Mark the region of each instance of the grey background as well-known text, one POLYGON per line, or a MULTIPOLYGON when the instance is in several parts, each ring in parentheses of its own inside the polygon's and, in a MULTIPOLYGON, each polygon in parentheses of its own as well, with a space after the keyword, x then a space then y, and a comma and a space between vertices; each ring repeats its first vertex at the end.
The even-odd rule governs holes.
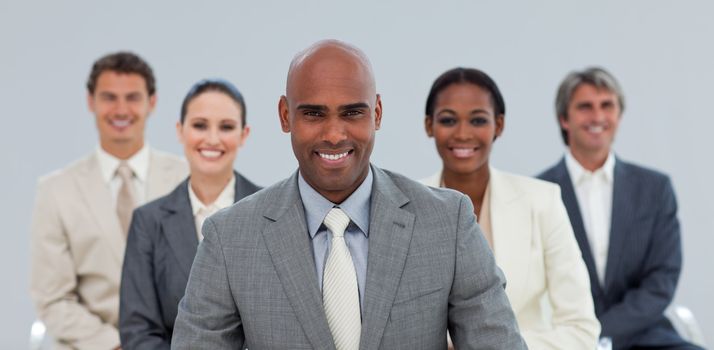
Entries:
POLYGON ((0 141, 2 191, 0 209, 4 229, 0 269, 4 287, 0 291, 0 349, 24 349, 34 315, 28 292, 30 218, 37 178, 92 151, 98 142, 92 114, 87 111, 84 84, 92 62, 103 54, 121 49, 133 50, 146 58, 154 68, 158 83, 158 107, 149 122, 147 137, 153 147, 177 153, 182 152, 173 129, 182 96, 193 82, 205 77, 224 77, 236 83, 246 96, 249 123, 254 131, 237 160, 237 169, 259 184, 267 185, 289 175, 296 167, 288 136, 280 131, 277 116, 277 99, 283 91, 288 62, 297 51, 322 38, 338 38, 358 45, 371 57, 384 105, 384 118, 372 158, 374 163, 419 179, 440 168, 439 158, 423 130, 423 105, 430 84, 439 73, 458 65, 482 68, 496 80, 505 95, 507 110, 505 135, 496 143, 491 163, 504 170, 532 175, 557 161, 564 151, 552 110, 556 86, 568 71, 595 64, 611 69, 623 85, 628 102, 615 147, 618 156, 662 170, 672 176, 680 205, 685 264, 675 301, 692 307, 706 334, 714 329, 714 280, 712 272, 713 218, 710 151, 714 150, 711 96, 713 76, 714 4, 703 1, 551 1, 535 2, 487 1, 444 2, 394 1, 233 1, 189 2, 123 1, 102 3, 95 1, 1 1, 0 6, 0 105, 2 109, 0 141))

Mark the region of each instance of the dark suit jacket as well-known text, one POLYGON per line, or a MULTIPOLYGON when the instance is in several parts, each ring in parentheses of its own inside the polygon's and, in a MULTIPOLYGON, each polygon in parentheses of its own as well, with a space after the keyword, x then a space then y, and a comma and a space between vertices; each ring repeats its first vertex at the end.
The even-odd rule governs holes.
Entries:
MULTIPOLYGON (((428 188, 402 176, 373 167, 374 181, 371 194, 367 271, 360 342, 360 350, 445 349, 447 326, 457 349, 526 349, 504 290, 504 279, 476 223, 472 205, 466 196, 451 190, 428 188)), ((251 350, 336 349, 324 311, 296 173, 291 177, 210 217, 204 226, 204 239, 195 258, 185 296, 179 304, 172 349, 240 349, 245 345, 251 350)))
MULTIPOLYGON (((119 327, 122 348, 126 350, 143 349, 169 349, 179 301, 183 297, 192 263, 198 246, 198 239, 188 191, 188 178, 168 194, 135 210, 129 232, 123 267, 120 292, 120 304, 119 327)), ((239 200, 259 190, 257 186, 236 172, 235 177, 235 201, 239 200)))
POLYGON ((669 178, 664 174, 615 159, 613 197, 609 246, 604 287, 598 281, 592 253, 584 227, 576 195, 563 158, 558 164, 542 173, 539 178, 559 184, 564 202, 591 279, 591 287, 596 313, 602 325, 602 336, 612 337, 614 349, 626 349, 633 346, 664 346, 684 343, 663 313, 671 301, 677 285, 682 263, 680 233, 675 195, 669 178))

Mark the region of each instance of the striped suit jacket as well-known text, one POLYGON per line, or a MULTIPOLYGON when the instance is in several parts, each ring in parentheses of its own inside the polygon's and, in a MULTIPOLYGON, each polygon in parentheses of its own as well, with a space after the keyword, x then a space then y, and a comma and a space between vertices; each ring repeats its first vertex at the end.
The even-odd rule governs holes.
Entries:
POLYGON ((635 346, 666 346, 684 344, 663 313, 673 297, 681 270, 682 260, 680 232, 675 195, 670 179, 662 173, 625 162, 616 157, 609 247, 604 285, 599 283, 591 250, 584 227, 575 192, 564 159, 537 177, 559 184, 563 200, 567 210, 580 248, 589 273, 596 314, 602 325, 602 336, 612 338, 614 349, 625 349, 635 346))

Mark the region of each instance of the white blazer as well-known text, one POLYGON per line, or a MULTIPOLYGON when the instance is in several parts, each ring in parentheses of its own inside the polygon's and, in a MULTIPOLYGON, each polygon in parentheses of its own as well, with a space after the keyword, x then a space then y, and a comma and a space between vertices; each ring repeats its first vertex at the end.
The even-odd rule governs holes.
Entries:
MULTIPOLYGON (((530 349, 595 349, 600 331, 600 325, 595 315, 587 269, 584 263, 557 185, 536 179, 503 172, 490 168, 490 205, 492 234, 496 261, 506 276, 507 282, 506 290, 521 331, 530 349)), ((427 185, 439 188, 442 176, 440 172, 421 181, 427 185)))
MULTIPOLYGON (((31 271, 30 292, 39 316, 56 342, 55 349, 110 349, 119 345, 119 337, 117 329, 119 306, 119 287, 126 240, 115 211, 109 188, 102 178, 96 152, 63 169, 41 178, 38 184, 31 228, 31 271)), ((151 150, 147 183, 147 201, 166 194, 188 175, 186 162, 175 156, 151 150)))

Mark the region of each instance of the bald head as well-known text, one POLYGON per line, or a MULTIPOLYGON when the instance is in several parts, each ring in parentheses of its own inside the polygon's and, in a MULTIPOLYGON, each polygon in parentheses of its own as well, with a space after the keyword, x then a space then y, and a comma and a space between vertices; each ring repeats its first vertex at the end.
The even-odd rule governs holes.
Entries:
POLYGON ((337 41, 332 40, 318 42, 297 55, 290 64, 285 95, 281 96, 278 108, 282 130, 291 134, 293 151, 298 161, 300 173, 308 184, 333 203, 341 203, 364 181, 369 171, 370 157, 374 143, 376 130, 380 128, 382 112, 381 100, 376 91, 371 65, 363 52, 353 46, 337 41))
POLYGON ((286 96, 290 99, 291 95, 305 83, 312 85, 322 79, 342 79, 343 83, 347 83, 367 89, 371 95, 376 95, 376 89, 374 77, 370 61, 360 49, 352 45, 336 40, 323 40, 314 44, 297 54, 291 62, 288 73, 286 88, 286 96))

